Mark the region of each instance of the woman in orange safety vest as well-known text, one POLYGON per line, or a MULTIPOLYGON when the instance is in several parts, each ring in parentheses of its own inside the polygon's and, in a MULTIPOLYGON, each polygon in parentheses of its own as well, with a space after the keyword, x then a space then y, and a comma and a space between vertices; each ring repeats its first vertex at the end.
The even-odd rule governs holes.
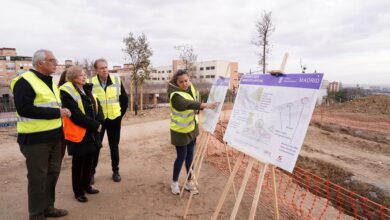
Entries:
POLYGON ((92 188, 90 182, 92 171, 94 155, 101 146, 101 139, 98 132, 101 130, 103 121, 103 115, 101 107, 97 99, 92 94, 92 84, 86 83, 86 75, 82 67, 78 66, 72 66, 67 71, 67 82, 60 87, 60 95, 63 106, 69 109, 72 113, 70 118, 64 120, 64 133, 67 144, 68 154, 72 156, 72 185, 74 194, 77 201, 82 202, 87 202, 88 200, 84 193, 93 194, 99 193, 99 190, 92 188))

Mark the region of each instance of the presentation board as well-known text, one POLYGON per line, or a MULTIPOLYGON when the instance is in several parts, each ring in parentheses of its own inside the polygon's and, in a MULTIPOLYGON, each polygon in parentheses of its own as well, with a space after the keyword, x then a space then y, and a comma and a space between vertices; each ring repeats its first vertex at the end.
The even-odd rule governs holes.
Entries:
POLYGON ((229 87, 230 78, 217 78, 213 83, 213 84, 210 91, 207 102, 208 103, 218 102, 219 104, 217 108, 213 109, 204 109, 202 112, 201 123, 202 127, 204 130, 213 134, 215 129, 218 122, 221 111, 226 95, 227 91, 229 87))
POLYGON ((234 103, 227 129, 224 136, 224 140, 231 146, 242 152, 255 158, 261 161, 273 164, 287 171, 292 172, 305 137, 315 105, 320 87, 322 82, 323 74, 316 74, 284 74, 278 77, 266 74, 247 74, 242 77, 240 81, 238 93, 234 103))

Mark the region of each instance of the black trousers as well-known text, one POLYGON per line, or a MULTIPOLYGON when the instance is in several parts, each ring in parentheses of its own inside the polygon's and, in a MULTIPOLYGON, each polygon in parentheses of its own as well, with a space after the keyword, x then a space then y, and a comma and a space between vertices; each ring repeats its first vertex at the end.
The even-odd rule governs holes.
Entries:
POLYGON ((26 160, 28 184, 28 207, 30 216, 37 215, 43 213, 45 209, 54 207, 55 197, 55 189, 59 175, 61 166, 61 142, 59 139, 57 142, 26 145, 20 145, 20 149, 26 160))
MULTIPOLYGON (((105 131, 107 131, 107 135, 110 149, 111 161, 112 171, 114 172, 118 172, 119 170, 119 145, 120 139, 121 123, 122 117, 118 117, 114 120, 106 119, 101 131, 100 134, 101 139, 103 140, 105 131)), ((95 155, 94 161, 94 165, 92 173, 94 175, 96 172, 96 168, 98 164, 100 149, 99 149, 95 155)))
POLYGON ((73 190, 75 197, 81 196, 85 194, 85 190, 89 189, 91 187, 90 183, 92 172, 94 161, 94 153, 93 153, 81 156, 73 156, 72 161, 72 184, 73 190))
MULTIPOLYGON (((187 173, 189 173, 189 171, 191 164, 193 160, 193 155, 196 143, 196 139, 184 146, 174 146, 176 147, 177 157, 174 163, 173 174, 172 180, 174 181, 178 181, 179 175, 182 168, 183 163, 185 162, 185 165, 187 173)), ((191 178, 191 175, 189 175, 188 180, 192 179, 191 178)))

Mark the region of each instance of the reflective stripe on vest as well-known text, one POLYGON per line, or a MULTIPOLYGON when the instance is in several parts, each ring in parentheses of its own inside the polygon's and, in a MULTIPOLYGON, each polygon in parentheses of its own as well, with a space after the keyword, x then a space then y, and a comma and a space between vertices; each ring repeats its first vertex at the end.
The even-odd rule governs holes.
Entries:
POLYGON ((176 94, 177 94, 188 100, 194 101, 198 101, 199 100, 199 96, 198 92, 192 84, 191 86, 191 90, 195 97, 193 97, 189 94, 187 92, 179 91, 174 92, 170 94, 170 102, 169 107, 170 105, 171 112, 170 117, 171 115, 170 129, 177 132, 182 133, 187 133, 192 132, 195 128, 195 122, 198 123, 198 118, 196 114, 195 115, 194 110, 189 110, 179 111, 172 107, 172 97, 176 94))
MULTIPOLYGON (((24 78, 30 85, 33 89, 36 95, 33 104, 38 107, 43 107, 56 108, 60 109, 61 102, 59 96, 59 92, 57 86, 52 81, 52 90, 38 77, 32 71, 27 71, 12 80, 10 85, 12 92, 15 84, 20 78, 24 78)), ((17 133, 33 133, 47 131, 56 129, 62 127, 62 121, 60 117, 55 119, 37 119, 20 116, 17 112, 17 133)))
POLYGON ((93 84, 93 94, 97 96, 97 97, 101 103, 104 116, 105 119, 108 118, 112 120, 120 116, 121 114, 121 109, 119 99, 120 94, 121 96, 121 81, 119 77, 111 76, 109 76, 112 82, 112 84, 108 86, 107 86, 105 90, 102 87, 100 83, 97 74, 88 81, 93 84))

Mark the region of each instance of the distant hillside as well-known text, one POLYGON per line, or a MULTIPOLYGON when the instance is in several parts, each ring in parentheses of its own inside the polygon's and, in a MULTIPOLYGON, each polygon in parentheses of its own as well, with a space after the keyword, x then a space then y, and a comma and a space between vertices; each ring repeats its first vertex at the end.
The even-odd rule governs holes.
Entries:
POLYGON ((374 95, 372 96, 364 97, 340 104, 335 104, 329 107, 332 110, 346 112, 360 113, 377 114, 390 114, 390 96, 382 95, 374 95))

